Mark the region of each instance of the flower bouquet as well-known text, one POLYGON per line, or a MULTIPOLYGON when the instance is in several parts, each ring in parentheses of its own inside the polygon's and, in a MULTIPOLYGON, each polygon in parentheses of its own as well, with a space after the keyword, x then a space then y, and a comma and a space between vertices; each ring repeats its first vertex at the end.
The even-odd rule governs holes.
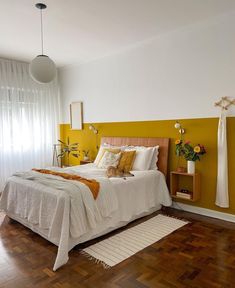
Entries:
POLYGON ((200 161, 200 156, 206 153, 205 147, 203 145, 199 144, 195 146, 191 145, 189 141, 182 142, 184 141, 179 139, 175 141, 176 149, 175 147, 175 151, 177 156, 183 156, 188 162, 188 173, 193 173, 195 172, 195 163, 190 163, 193 162, 194 162, 198 160, 200 161), (189 166, 193 167, 190 169, 189 166))

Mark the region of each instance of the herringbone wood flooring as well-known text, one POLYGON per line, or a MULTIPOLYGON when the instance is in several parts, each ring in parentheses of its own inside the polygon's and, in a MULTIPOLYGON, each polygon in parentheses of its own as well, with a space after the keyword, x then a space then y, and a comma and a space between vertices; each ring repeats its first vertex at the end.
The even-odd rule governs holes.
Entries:
MULTIPOLYGON (((51 271, 56 254, 56 247, 18 223, 10 221, 4 214, 0 214, 0 288, 11 288, 43 287, 66 288, 77 287, 92 288, 101 287, 116 288, 120 287, 127 288, 142 288, 146 287, 163 288, 191 288, 195 287, 206 288, 235 287, 235 224, 171 209, 168 209, 162 212, 182 218, 189 219, 191 223, 176 231, 160 241, 150 246, 111 269, 105 271, 102 266, 91 261, 80 254, 77 247, 70 252, 70 259, 67 265, 55 272, 51 271)), ((129 227, 149 218, 149 217, 133 222, 129 227)))

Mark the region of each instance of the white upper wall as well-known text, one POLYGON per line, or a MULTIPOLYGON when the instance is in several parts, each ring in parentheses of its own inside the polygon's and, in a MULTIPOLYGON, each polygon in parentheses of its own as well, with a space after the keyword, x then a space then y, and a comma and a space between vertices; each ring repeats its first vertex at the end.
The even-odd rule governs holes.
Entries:
MULTIPOLYGON (((77 66, 68 66, 60 69, 59 73, 62 98, 62 106, 64 114, 64 123, 69 123, 69 104, 74 101, 83 101, 84 107, 84 122, 111 122, 190 118, 215 117, 219 116, 219 109, 212 105, 222 96, 235 96, 235 14, 231 14, 198 24, 192 25, 176 31, 168 33, 118 54, 102 58, 98 60, 77 66)), ((229 115, 235 115, 235 109, 232 109, 229 115)))

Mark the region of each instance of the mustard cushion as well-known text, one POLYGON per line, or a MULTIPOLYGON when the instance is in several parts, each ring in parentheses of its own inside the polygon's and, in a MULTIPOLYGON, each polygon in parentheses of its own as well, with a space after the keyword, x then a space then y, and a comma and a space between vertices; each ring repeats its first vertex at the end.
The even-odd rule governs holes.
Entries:
POLYGON ((129 172, 132 168, 134 161, 136 153, 136 151, 134 150, 132 151, 124 151, 120 153, 122 153, 121 156, 119 163, 117 168, 122 171, 127 172, 129 172))

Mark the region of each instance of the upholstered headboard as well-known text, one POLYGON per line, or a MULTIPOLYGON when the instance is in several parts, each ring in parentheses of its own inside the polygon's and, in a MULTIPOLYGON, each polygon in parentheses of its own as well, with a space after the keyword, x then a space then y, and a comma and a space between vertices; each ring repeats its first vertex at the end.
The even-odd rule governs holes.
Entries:
POLYGON ((166 177, 167 175, 168 155, 169 143, 169 138, 151 138, 143 137, 145 138, 139 137, 102 137, 101 140, 101 144, 106 143, 119 146, 126 145, 143 146, 150 147, 159 145, 159 150, 158 161, 157 166, 158 164, 158 168, 166 177))

